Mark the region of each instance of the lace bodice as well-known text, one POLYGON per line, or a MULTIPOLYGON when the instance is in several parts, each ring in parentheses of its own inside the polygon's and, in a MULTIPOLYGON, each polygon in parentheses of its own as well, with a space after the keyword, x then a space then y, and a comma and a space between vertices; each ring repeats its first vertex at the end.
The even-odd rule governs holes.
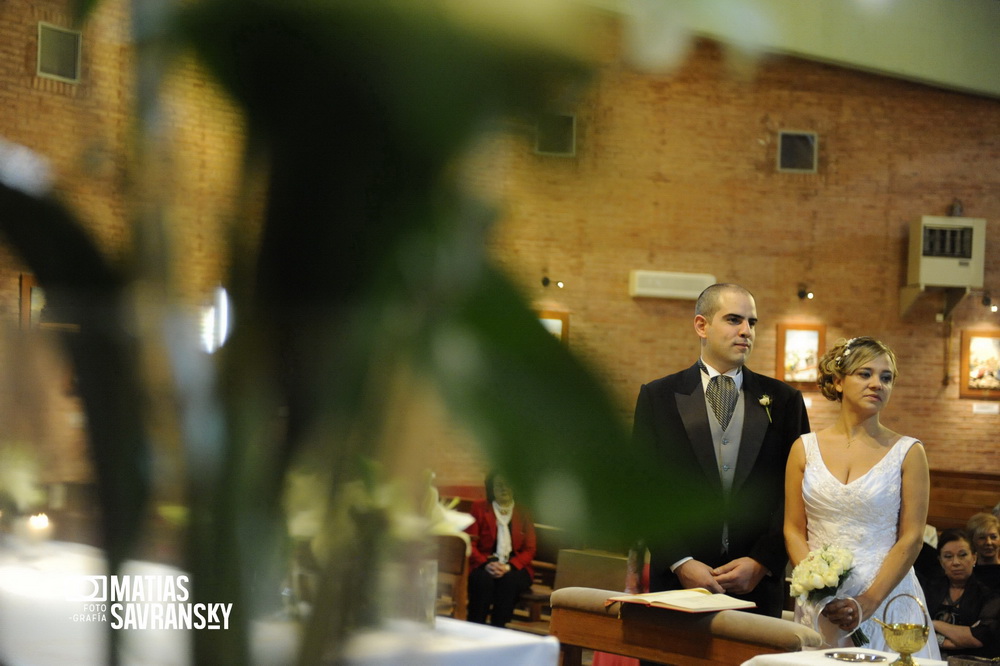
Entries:
POLYGON ((804 438, 806 457, 803 491, 807 521, 807 540, 811 551, 826 545, 834 545, 849 549, 855 556, 855 565, 850 582, 862 591, 871 584, 885 555, 896 542, 901 496, 901 476, 902 462, 910 448, 917 440, 911 437, 901 437, 878 463, 863 475, 845 484, 831 474, 821 455, 815 433, 808 433, 804 438))
MULTIPOLYGON (((880 461, 863 475, 846 484, 832 475, 823 460, 815 432, 802 436, 806 457, 802 490, 806 516, 808 546, 811 551, 830 544, 848 549, 855 555, 851 574, 841 587, 837 597, 855 596, 868 589, 877 575, 885 556, 897 541, 902 485, 902 467, 905 457, 917 440, 906 436, 899 438, 880 461)), ((888 622, 919 622, 919 612, 912 600, 902 599, 890 604, 888 622)), ((911 594, 925 601, 912 568, 874 615, 882 620, 886 604, 898 594, 911 594)), ((872 641, 867 647, 888 651, 880 627, 870 618, 861 627, 872 641)), ((818 610, 796 603, 796 619, 806 624, 815 624, 818 610)), ((932 629, 929 644, 921 654, 939 659, 936 640, 932 629)), ((852 645, 842 634, 835 638, 843 645, 852 645)))

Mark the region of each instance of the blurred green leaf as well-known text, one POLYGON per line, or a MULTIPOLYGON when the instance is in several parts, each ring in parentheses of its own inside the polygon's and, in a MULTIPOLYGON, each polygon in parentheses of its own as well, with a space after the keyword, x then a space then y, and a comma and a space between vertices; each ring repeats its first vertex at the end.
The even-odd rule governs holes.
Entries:
MULTIPOLYGON (((168 56, 190 48, 246 114, 250 160, 266 163, 266 202, 260 246, 255 256, 236 256, 232 285, 239 315, 232 340, 222 353, 219 393, 192 407, 208 412, 211 430, 188 429, 188 451, 209 451, 208 463, 191 469, 188 562, 200 599, 235 603, 233 630, 196 635, 197 664, 247 662, 247 623, 259 600, 277 592, 272 564, 281 553, 280 499, 286 470, 305 451, 330 474, 330 503, 341 502, 344 488, 359 476, 357 460, 382 456, 396 375, 415 366, 432 378, 458 418, 468 425, 540 520, 567 526, 595 544, 622 547, 652 531, 698 523, 702 506, 688 480, 670 477, 667 463, 632 440, 598 377, 543 329, 512 283, 489 262, 485 246, 493 212, 457 193, 453 163, 483 128, 517 114, 534 114, 590 72, 585 62, 550 45, 469 28, 439 4, 387 0, 209 0, 183 4, 167 15, 168 3, 132 3, 141 58, 137 69, 140 118, 148 112, 168 56)), ((95 429, 95 451, 109 498, 141 501, 145 483, 139 410, 127 400, 141 394, 132 377, 136 369, 125 340, 109 337, 77 349, 81 364, 101 362, 127 380, 92 406, 120 429, 118 440, 101 421, 95 429), (114 473, 135 470, 134 479, 114 473)), ((384 516, 356 514, 355 544, 341 533, 329 560, 302 659, 316 663, 342 644, 353 623, 367 621, 347 606, 371 590, 378 559, 384 516)), ((97 263, 98 270, 70 275, 72 283, 94 285, 106 307, 117 307, 122 278, 97 263)), ((124 528, 113 536, 118 550, 126 543, 142 503, 126 503, 124 528)), ((97 0, 81 0, 75 4, 80 17, 91 12, 97 0)))
POLYGON ((26 263, 46 292, 49 307, 59 312, 60 323, 79 325, 79 331, 62 334, 77 375, 77 384, 87 418, 90 454, 97 477, 103 541, 112 567, 116 568, 134 545, 143 519, 149 491, 149 451, 142 420, 141 397, 135 342, 128 331, 131 327, 125 318, 124 277, 108 263, 75 217, 54 199, 34 197, 0 184, 0 230, 26 263))
POLYGON ((622 549, 642 537, 668 529, 676 533, 698 524, 708 506, 692 481, 671 474, 669 463, 632 440, 601 381, 542 326, 506 277, 488 267, 458 311, 434 322, 426 353, 427 369, 437 380, 453 409, 485 443, 492 461, 505 473, 540 521, 571 529, 591 544, 622 549))
POLYGON ((100 0, 72 0, 72 14, 75 25, 80 25, 89 17, 91 13, 96 7, 99 4, 100 0))
MULTIPOLYGON (((0 230, 26 263, 46 292, 48 307, 59 313, 59 322, 78 325, 78 331, 61 334, 76 375, 76 384, 86 417, 89 454, 97 481, 101 541, 112 573, 117 572, 124 559, 132 553, 145 515, 150 489, 150 453, 143 420, 142 394, 135 340, 128 332, 132 327, 125 317, 124 277, 105 260, 78 220, 53 198, 31 196, 0 184, 0 230)), ((110 663, 117 663, 117 634, 113 634, 109 646, 110 663)))

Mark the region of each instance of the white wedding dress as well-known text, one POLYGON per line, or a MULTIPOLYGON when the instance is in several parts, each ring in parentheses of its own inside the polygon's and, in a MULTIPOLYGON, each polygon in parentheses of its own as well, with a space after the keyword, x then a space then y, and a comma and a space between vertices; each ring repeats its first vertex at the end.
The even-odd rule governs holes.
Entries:
MULTIPOLYGON (((805 505, 808 545, 811 551, 830 544, 853 552, 853 569, 836 596, 857 596, 871 585, 887 553, 896 542, 901 496, 902 463, 908 451, 917 440, 911 437, 901 437, 875 466, 862 476, 845 485, 829 472, 821 455, 815 433, 803 435, 806 458, 802 490, 805 505)), ((890 623, 920 623, 921 611, 912 599, 905 597, 893 600, 898 594, 911 594, 925 604, 924 595, 912 568, 873 615, 890 623), (888 604, 888 615, 883 615, 888 604)), ((818 614, 822 607, 812 603, 803 604, 796 600, 795 621, 817 628, 831 647, 854 647, 851 637, 818 614)), ((861 628, 870 641, 864 648, 892 652, 885 642, 881 626, 871 618, 862 623, 861 628)), ((913 656, 937 660, 941 657, 932 625, 927 645, 913 656)), ((923 622, 930 623, 925 615, 923 622)))

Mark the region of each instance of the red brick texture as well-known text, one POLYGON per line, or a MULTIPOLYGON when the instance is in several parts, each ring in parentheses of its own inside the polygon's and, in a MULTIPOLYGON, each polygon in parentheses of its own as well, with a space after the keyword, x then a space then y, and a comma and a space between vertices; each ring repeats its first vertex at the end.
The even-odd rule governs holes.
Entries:
MULTIPOLYGON (((535 156, 526 136, 513 130, 488 142, 487 151, 473 160, 472 181, 504 203, 489 249, 534 302, 571 311, 571 348, 598 371, 628 420, 640 384, 691 364, 697 354, 692 301, 630 299, 626 285, 630 269, 712 273, 721 281, 740 282, 756 293, 760 322, 751 368, 774 374, 776 323, 825 323, 828 340, 870 333, 894 346, 902 373, 883 420, 889 427, 924 440, 933 469, 996 473, 1000 456, 995 442, 1000 416, 972 414, 973 401, 958 398, 959 334, 964 328, 1000 328, 1000 315, 988 313, 974 293, 955 309, 952 322, 936 323, 941 296, 928 293, 903 317, 898 309, 899 291, 905 280, 908 224, 923 215, 943 215, 954 197, 963 201, 966 215, 988 219, 986 281, 1000 300, 1000 102, 783 56, 760 61, 752 77, 733 77, 718 46, 701 41, 679 69, 666 75, 633 71, 611 51, 577 105, 577 157, 535 156), (775 172, 776 136, 781 128, 819 133, 819 172, 806 175, 775 172), (802 281, 816 292, 816 300, 802 301, 795 295, 802 281), (540 285, 543 274, 566 282, 565 290, 540 285)), ((163 118, 172 162, 161 181, 135 184, 128 177, 126 139, 132 128, 132 57, 124 2, 107 0, 84 29, 83 82, 77 86, 40 79, 33 74, 37 20, 70 25, 61 1, 0 2, 0 135, 49 156, 59 177, 59 194, 73 205, 109 256, 123 258, 132 251, 134 212, 126 204, 129 187, 155 187, 166 192, 175 270, 170 289, 195 306, 225 274, 228 256, 223 223, 237 213, 233 173, 240 157, 241 119, 190 61, 172 76, 163 118)), ((485 462, 467 438, 444 426, 427 459, 444 485, 479 485, 485 462)), ((19 260, 0 248, 0 319, 17 320, 19 260)), ((832 423, 836 409, 814 392, 809 414, 816 428, 832 423)))

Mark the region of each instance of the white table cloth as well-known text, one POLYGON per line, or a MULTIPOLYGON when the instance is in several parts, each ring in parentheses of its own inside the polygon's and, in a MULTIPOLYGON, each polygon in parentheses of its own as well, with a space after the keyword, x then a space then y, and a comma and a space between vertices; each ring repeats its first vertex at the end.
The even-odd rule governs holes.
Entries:
MULTIPOLYGON (((0 663, 6 666, 104 666, 107 662, 109 623, 116 620, 107 610, 103 621, 87 610, 90 604, 77 598, 92 591, 91 585, 80 585, 89 578, 107 575, 106 561, 100 549, 80 544, 60 542, 22 543, 9 541, 0 551, 0 663)), ((190 665, 191 631, 182 629, 130 629, 121 631, 121 663, 125 666, 186 666, 190 665)), ((251 625, 251 648, 254 666, 282 666, 293 662, 298 648, 298 637, 295 624, 285 621, 258 621, 251 625)), ((120 573, 131 576, 151 576, 174 579, 185 574, 177 568, 152 562, 127 561, 120 573)))
MULTIPOLYGON (((110 612, 105 622, 83 617, 85 603, 73 598, 81 593, 79 581, 106 574, 106 563, 101 550, 80 544, 45 541, 37 544, 0 548, 0 662, 5 666, 102 666, 106 663, 110 612)), ((351 666, 395 666, 399 664, 445 666, 509 666, 557 666, 560 648, 557 639, 438 617, 434 629, 403 623, 384 631, 365 632, 352 639, 347 650, 351 666)), ((127 629, 122 631, 122 666, 188 666, 190 659, 191 630, 167 629, 127 629)), ((253 666, 281 666, 295 662, 298 645, 297 624, 284 620, 253 622, 251 632, 253 666)), ((184 575, 179 569, 151 562, 127 562, 121 574, 166 577, 184 575)))
POLYGON ((352 666, 459 666, 557 666, 559 659, 559 642, 553 637, 544 637, 518 631, 471 623, 438 616, 434 630, 418 628, 414 625, 393 627, 388 631, 365 632, 354 638, 347 650, 347 661, 352 666))
MULTIPOLYGON (((896 653, 879 651, 860 648, 834 648, 836 649, 810 650, 798 652, 763 655, 758 655, 743 663, 742 666, 835 666, 853 663, 835 659, 827 656, 828 653, 841 652, 855 652, 882 656, 886 660, 877 662, 853 662, 858 664, 874 666, 888 666, 900 656, 896 653)), ((947 662, 922 658, 913 658, 919 666, 947 666, 947 662)))
MULTIPOLYGON (((85 602, 73 599, 83 592, 81 586, 87 578, 106 575, 106 562, 100 549, 79 544, 56 542, 43 542, 35 544, 14 544, 0 550, 0 661, 6 666, 101 666, 107 663, 108 636, 107 622, 95 621, 95 614, 87 612, 85 602)), ((187 632, 161 630, 123 631, 123 663, 127 666, 185 666, 189 643, 187 632)), ((128 563, 123 573, 139 575, 176 575, 182 573, 174 568, 148 562, 128 563)))

